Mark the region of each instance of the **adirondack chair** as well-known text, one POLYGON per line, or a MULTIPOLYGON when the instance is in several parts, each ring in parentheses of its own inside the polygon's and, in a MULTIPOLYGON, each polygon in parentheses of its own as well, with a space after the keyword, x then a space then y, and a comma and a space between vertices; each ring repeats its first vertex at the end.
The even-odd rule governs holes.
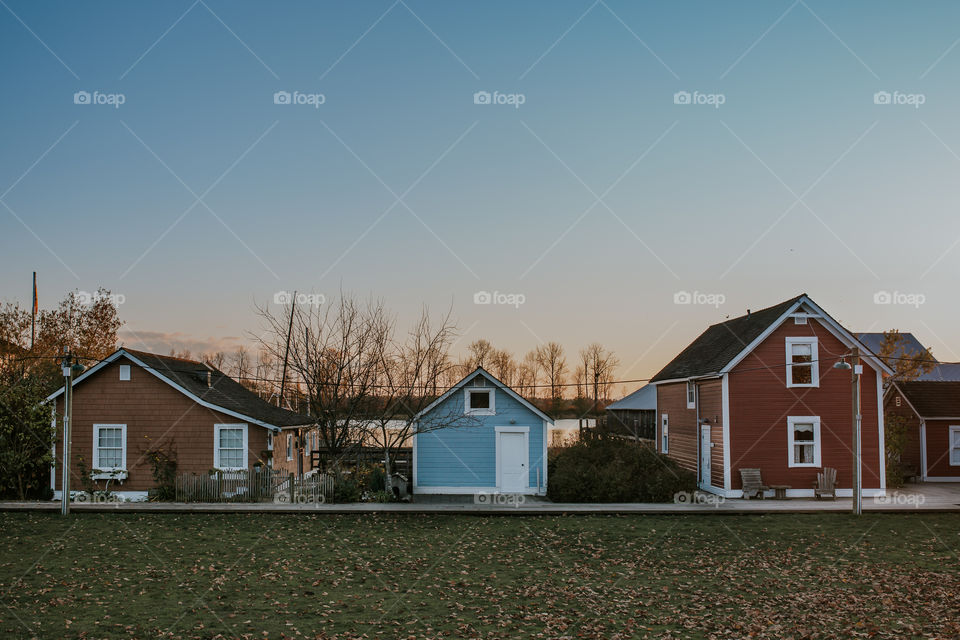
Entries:
POLYGON ((752 468, 741 468, 740 472, 743 488, 743 498, 752 498, 758 496, 762 499, 764 498, 764 492, 769 488, 763 484, 760 469, 752 468))
POLYGON ((815 495, 816 499, 827 496, 834 500, 836 497, 836 488, 837 472, 835 468, 831 468, 825 467, 822 472, 817 474, 817 480, 814 486, 815 495))

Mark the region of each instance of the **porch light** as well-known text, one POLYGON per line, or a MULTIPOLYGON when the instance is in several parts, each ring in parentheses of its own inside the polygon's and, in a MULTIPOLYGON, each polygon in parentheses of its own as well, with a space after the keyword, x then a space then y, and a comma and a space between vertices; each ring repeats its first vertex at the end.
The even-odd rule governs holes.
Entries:
POLYGON ((841 360, 833 365, 833 369, 849 370, 851 369, 851 365, 845 361, 845 360, 842 356, 841 360))

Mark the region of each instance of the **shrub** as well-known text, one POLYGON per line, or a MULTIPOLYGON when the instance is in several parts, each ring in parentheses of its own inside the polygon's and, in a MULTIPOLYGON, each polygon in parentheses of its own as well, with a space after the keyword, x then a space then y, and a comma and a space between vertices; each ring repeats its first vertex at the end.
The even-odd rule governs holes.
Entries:
POLYGON ((676 493, 694 491, 696 487, 696 477, 693 472, 683 469, 673 460, 658 453, 648 444, 638 443, 608 434, 585 434, 578 442, 554 452, 549 461, 548 497, 555 502, 672 502, 676 493))
POLYGON ((332 501, 335 503, 346 503, 359 502, 361 498, 361 490, 356 480, 348 476, 339 473, 334 476, 333 492, 332 501))

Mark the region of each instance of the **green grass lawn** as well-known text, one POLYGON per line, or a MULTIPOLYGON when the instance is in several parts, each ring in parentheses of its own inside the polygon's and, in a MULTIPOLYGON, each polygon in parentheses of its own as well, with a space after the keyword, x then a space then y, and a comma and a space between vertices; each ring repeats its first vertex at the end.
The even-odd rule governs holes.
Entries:
POLYGON ((960 637, 960 514, 849 515, 495 517, 399 515, 322 516, 293 514, 76 514, 67 519, 51 513, 0 513, 0 637, 81 638, 492 637, 674 637, 678 638, 763 637, 960 637))

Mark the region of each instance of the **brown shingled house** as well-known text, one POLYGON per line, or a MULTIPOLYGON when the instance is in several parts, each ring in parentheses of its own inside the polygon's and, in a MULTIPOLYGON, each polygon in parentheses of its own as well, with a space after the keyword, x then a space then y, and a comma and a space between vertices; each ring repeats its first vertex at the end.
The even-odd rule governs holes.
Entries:
MULTIPOLYGON (((127 499, 144 499, 155 484, 147 452, 156 449, 173 454, 177 462, 177 473, 209 473, 212 469, 240 470, 271 463, 273 435, 285 427, 312 424, 311 418, 269 404, 225 374, 205 363, 122 348, 75 379, 72 431, 71 489, 81 490, 85 482, 80 474, 84 471, 101 489, 109 479, 110 490, 127 499)), ((54 452, 56 460, 62 441, 63 387, 46 399, 52 404, 57 427, 54 452)), ((61 483, 59 471, 55 468, 50 475, 55 498, 59 499, 61 483)))

